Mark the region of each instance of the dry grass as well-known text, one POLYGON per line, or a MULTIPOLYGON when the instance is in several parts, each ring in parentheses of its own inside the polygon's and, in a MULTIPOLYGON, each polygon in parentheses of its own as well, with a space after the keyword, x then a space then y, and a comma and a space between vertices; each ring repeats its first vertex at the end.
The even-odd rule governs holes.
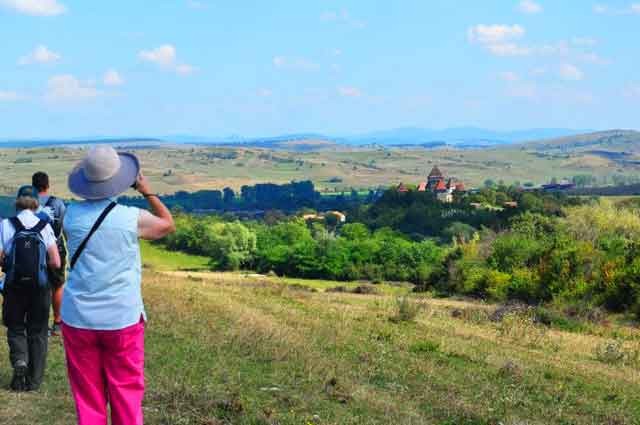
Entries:
MULTIPOLYGON (((221 189, 228 186, 235 189, 260 182, 286 183, 292 180, 312 180, 320 190, 329 192, 394 185, 400 183, 417 184, 424 179, 432 166, 437 164, 446 174, 460 178, 470 187, 479 187, 488 178, 498 181, 546 183, 553 177, 562 178, 586 173, 600 177, 617 173, 637 176, 640 167, 628 164, 620 164, 580 152, 570 155, 546 156, 522 147, 509 147, 474 150, 441 149, 429 150, 384 149, 339 147, 309 152, 294 152, 241 148, 215 148, 167 145, 160 149, 144 148, 133 149, 141 160, 145 172, 159 193, 173 193, 179 190, 221 189), (330 182, 336 176, 340 182, 330 182)), ((47 171, 51 176, 54 193, 64 197, 70 196, 66 184, 67 174, 85 152, 79 148, 0 149, 0 160, 3 164, 3 172, 0 176, 0 194, 14 194, 18 185, 28 182, 35 169, 47 171)))
MULTIPOLYGON (((396 296, 302 291, 283 283, 234 274, 180 275, 146 272, 144 290, 150 317, 147 341, 147 395, 145 407, 147 424, 398 424, 632 424, 640 420, 640 379, 636 363, 606 363, 595 357, 595 349, 614 335, 624 335, 623 344, 629 351, 640 339, 638 329, 609 328, 602 336, 540 330, 530 323, 494 323, 472 313, 452 316, 452 310, 486 311, 492 307, 454 300, 435 300, 411 295, 411 302, 422 305, 413 321, 393 323, 388 318, 397 312, 396 296)), ((0 390, 0 423, 61 425, 73 422, 73 407, 68 393, 59 343, 54 343, 44 392, 33 395, 16 395, 0 390)), ((0 348, 0 385, 6 386, 9 379, 5 346, 0 348)))

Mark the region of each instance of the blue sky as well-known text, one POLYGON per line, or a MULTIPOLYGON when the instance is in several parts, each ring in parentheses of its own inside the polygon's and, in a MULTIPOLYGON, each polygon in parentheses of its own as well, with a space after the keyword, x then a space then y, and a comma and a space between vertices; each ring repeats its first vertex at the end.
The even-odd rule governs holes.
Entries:
POLYGON ((548 127, 604 129, 609 128, 640 128, 640 0, 607 2, 534 0, 398 1, 319 1, 123 0, 97 1, 75 0, 0 0, 0 138, 31 138, 186 134, 212 136, 242 135, 247 136, 308 132, 342 135, 406 126, 437 128, 471 125, 501 130, 548 127))

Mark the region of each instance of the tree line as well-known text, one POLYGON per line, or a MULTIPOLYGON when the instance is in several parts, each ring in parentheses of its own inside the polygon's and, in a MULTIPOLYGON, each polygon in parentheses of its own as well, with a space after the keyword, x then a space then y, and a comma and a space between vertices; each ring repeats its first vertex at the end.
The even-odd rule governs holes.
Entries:
MULTIPOLYGON (((297 211, 302 208, 323 209, 344 209, 351 208, 354 204, 371 202, 378 196, 376 191, 370 190, 365 196, 353 191, 349 194, 341 194, 334 196, 322 196, 311 181, 294 182, 282 184, 265 183, 242 186, 239 192, 229 187, 219 190, 202 190, 194 192, 179 191, 174 194, 161 196, 164 203, 170 208, 188 212, 234 211, 255 210, 267 211, 272 210, 278 210, 290 213, 297 211)), ((123 204, 144 207, 144 201, 138 197, 122 197, 118 200, 123 204)))

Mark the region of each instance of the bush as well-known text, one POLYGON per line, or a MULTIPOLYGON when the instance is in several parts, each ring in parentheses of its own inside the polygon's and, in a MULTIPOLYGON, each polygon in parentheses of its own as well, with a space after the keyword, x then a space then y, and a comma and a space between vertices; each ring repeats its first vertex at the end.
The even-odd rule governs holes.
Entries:
POLYGON ((409 297, 403 296, 405 297, 398 297, 396 300, 396 308, 393 315, 388 319, 394 323, 409 322, 414 321, 418 314, 420 310, 420 306, 414 302, 410 301, 409 297))
POLYGON ((409 347, 409 351, 416 354, 421 353, 432 353, 437 352, 441 349, 438 343, 431 341, 425 340, 423 341, 419 341, 413 344, 409 347))
POLYGON ((604 363, 611 364, 616 364, 622 362, 625 358, 625 354, 622 341, 618 340, 609 340, 611 341, 606 341, 598 345, 594 350, 594 355, 597 360, 604 363))
POLYGON ((531 347, 540 347, 546 338, 547 331, 544 327, 537 325, 533 309, 527 309, 523 311, 508 313, 503 317, 498 326, 498 335, 523 345, 531 347))

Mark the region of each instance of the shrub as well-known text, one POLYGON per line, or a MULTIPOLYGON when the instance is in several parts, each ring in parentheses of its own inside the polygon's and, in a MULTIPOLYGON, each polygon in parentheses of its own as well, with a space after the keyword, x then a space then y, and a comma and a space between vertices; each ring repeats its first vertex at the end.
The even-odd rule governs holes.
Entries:
POLYGON ((420 310, 420 306, 414 302, 410 301, 409 297, 403 296, 405 297, 398 297, 396 300, 396 308, 393 315, 391 316, 389 320, 395 323, 406 322, 410 322, 414 321, 418 314, 420 310))
POLYGON ((625 358, 625 354, 622 341, 618 340, 609 340, 611 341, 606 341, 598 345, 594 350, 594 355, 597 360, 604 363, 611 364, 616 364, 622 362, 625 358))
POLYGON ((440 348, 439 344, 435 342, 427 340, 422 340, 424 341, 419 341, 413 344, 409 347, 409 351, 413 353, 431 353, 438 352, 440 348))
POLYGON ((507 338, 517 343, 531 347, 541 347, 545 341, 547 332, 546 328, 536 324, 533 309, 530 308, 520 312, 508 313, 503 317, 498 326, 498 336, 507 338))
POLYGON ((507 273, 501 272, 497 270, 488 270, 485 277, 486 281, 485 284, 488 295, 493 299, 499 301, 503 301, 507 299, 509 295, 509 287, 511 280, 511 275, 507 273))

